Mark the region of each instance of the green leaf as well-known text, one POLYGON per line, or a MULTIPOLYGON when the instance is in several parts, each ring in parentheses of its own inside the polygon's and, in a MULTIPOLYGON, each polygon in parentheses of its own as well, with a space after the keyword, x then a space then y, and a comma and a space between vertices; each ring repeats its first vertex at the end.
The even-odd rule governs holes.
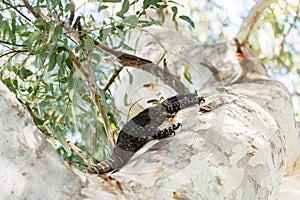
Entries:
POLYGON ((228 92, 230 91, 225 88, 214 88, 219 92, 226 93, 230 93, 228 92))
POLYGON ((135 15, 131 15, 127 17, 123 20, 127 23, 133 25, 137 25, 138 23, 138 19, 135 15))
POLYGON ((48 24, 47 23, 44 19, 40 18, 37 18, 34 23, 34 24, 37 28, 41 30, 45 30, 45 28, 46 28, 48 24))
POLYGON ((56 128, 55 126, 54 134, 55 136, 62 145, 64 149, 67 153, 68 154, 70 155, 71 153, 71 151, 70 151, 68 143, 67 143, 65 135, 63 129, 61 127, 57 126, 56 128))
POLYGON ((109 7, 105 5, 100 5, 98 8, 98 12, 102 12, 100 11, 107 9, 109 7))
POLYGON ((172 8, 171 8, 173 13, 172 20, 174 21, 176 17, 178 10, 176 6, 172 6, 172 8))
POLYGON ((35 119, 35 123, 36 121, 37 125, 42 126, 44 122, 45 121, 40 118, 36 116, 35 119))
POLYGON ((48 65, 48 72, 53 70, 56 64, 56 56, 57 56, 55 52, 53 53, 52 54, 50 57, 48 65))
POLYGON ((179 16, 179 18, 187 22, 194 28, 195 28, 195 24, 194 23, 190 18, 190 17, 184 15, 180 15, 182 16, 179 16))
POLYGON ((128 95, 129 94, 125 93, 124 98, 124 104, 125 106, 129 106, 130 104, 128 102, 128 95))
POLYGON ((15 89, 18 90, 18 84, 19 86, 18 81, 17 79, 13 79, 13 84, 15 89))
POLYGON ((34 66, 38 69, 42 68, 43 65, 42 58, 41 56, 36 56, 35 60, 34 61, 34 66))
POLYGON ((161 18, 161 22, 164 23, 165 21, 165 14, 162 6, 160 6, 159 9, 160 16, 161 18))
POLYGON ((124 0, 123 2, 121 11, 118 12, 117 15, 118 16, 122 18, 124 18, 124 14, 128 12, 130 4, 129 5, 129 0, 124 0))
POLYGON ((129 83, 132 84, 133 80, 133 76, 128 70, 127 68, 126 70, 129 76, 129 83))
POLYGON ((41 46, 36 50, 35 55, 38 55, 43 57, 46 53, 47 55, 49 51, 49 44, 41 44, 41 46))
POLYGON ((193 84, 193 82, 192 82, 190 73, 189 73, 187 68, 185 68, 184 73, 185 74, 183 74, 185 79, 191 84, 193 84))
POLYGON ((33 74, 30 70, 26 69, 23 67, 22 67, 19 72, 19 75, 20 79, 24 81, 27 77, 32 75, 33 74))
POLYGON ((89 36, 87 36, 87 37, 84 44, 85 44, 85 48, 88 50, 92 50, 94 47, 94 40, 89 36))
POLYGON ((123 48, 130 51, 135 51, 135 49, 124 43, 122 43, 122 48, 123 48))
POLYGON ((144 0, 143 3, 143 9, 146 9, 152 5, 155 7, 158 7, 160 5, 156 3, 159 2, 163 2, 160 0, 144 0))
POLYGON ((104 0, 101 2, 107 2, 114 3, 118 3, 122 1, 120 0, 104 0))
POLYGON ((74 89, 70 89, 72 90, 69 90, 68 94, 71 101, 73 101, 74 97, 74 89))
POLYGON ((32 47, 34 47, 34 43, 42 38, 42 33, 37 31, 35 32, 33 32, 29 37, 28 42, 28 46, 29 50, 32 50, 32 47))
POLYGON ((12 82, 11 78, 6 78, 8 79, 3 80, 3 82, 9 89, 11 91, 15 93, 16 93, 16 88, 12 83, 12 82))
POLYGON ((69 90, 70 90, 74 89, 76 81, 76 80, 78 77, 77 78, 77 73, 73 71, 72 70, 70 77, 70 79, 68 81, 67 86, 69 90))
POLYGON ((178 31, 178 23, 176 19, 176 17, 178 10, 176 6, 174 6, 171 8, 173 12, 172 21, 174 22, 176 30, 178 31))
POLYGON ((101 29, 99 32, 99 39, 102 41, 106 41, 107 38, 112 31, 112 29, 110 28, 103 28, 105 29, 101 29))
POLYGON ((67 12, 75 7, 75 5, 72 1, 71 3, 67 3, 65 7, 65 12, 67 12))
POLYGON ((16 42, 16 35, 15 37, 16 33, 15 35, 16 31, 16 20, 14 15, 13 14, 12 23, 11 21, 12 33, 11 34, 13 38, 12 39, 12 43, 15 44, 16 42))
POLYGON ((53 35, 57 38, 60 38, 63 32, 63 30, 61 26, 56 26, 55 29, 54 34, 56 35, 53 35))
POLYGON ((56 42, 57 49, 58 48, 64 48, 65 45, 64 42, 59 40, 59 41, 56 42))
POLYGON ((57 62, 57 65, 60 66, 61 66, 65 59, 64 55, 65 57, 64 51, 63 51, 59 52, 59 53, 56 58, 57 62))
POLYGON ((60 78, 59 81, 61 83, 67 83, 68 82, 68 78, 66 77, 62 77, 64 78, 60 78))

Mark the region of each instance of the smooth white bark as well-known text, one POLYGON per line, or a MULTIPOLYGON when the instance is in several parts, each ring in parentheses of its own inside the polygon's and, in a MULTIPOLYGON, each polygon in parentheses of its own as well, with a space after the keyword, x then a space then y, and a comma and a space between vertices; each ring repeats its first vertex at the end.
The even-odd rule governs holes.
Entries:
POLYGON ((30 118, 28 113, 20 104, 12 93, 0 81, 0 170, 0 199, 6 200, 11 199, 83 199, 78 191, 83 185, 78 177, 68 169, 55 151, 38 130, 30 118))

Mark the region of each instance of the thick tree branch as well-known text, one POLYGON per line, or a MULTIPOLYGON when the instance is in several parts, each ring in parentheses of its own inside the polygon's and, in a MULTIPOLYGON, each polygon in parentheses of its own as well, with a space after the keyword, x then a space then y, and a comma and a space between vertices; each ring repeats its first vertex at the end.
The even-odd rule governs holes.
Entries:
MULTIPOLYGON (((189 91, 180 80, 176 76, 172 74, 166 69, 164 69, 158 66, 152 62, 146 59, 115 50, 97 41, 94 41, 95 46, 117 57, 124 68, 125 66, 132 67, 148 72, 157 77, 164 82, 164 83, 172 88, 179 93, 184 94, 189 92, 189 91)), ((121 69, 117 69, 106 85, 105 84, 104 90, 107 90, 110 85, 120 72, 122 68, 121 69)))
POLYGON ((247 17, 245 18, 244 19, 242 24, 236 36, 234 37, 237 38, 239 40, 242 46, 246 45, 248 42, 249 37, 254 27, 254 26, 261 16, 264 10, 268 7, 273 3, 277 1, 278 0, 259 0, 250 11, 247 17))

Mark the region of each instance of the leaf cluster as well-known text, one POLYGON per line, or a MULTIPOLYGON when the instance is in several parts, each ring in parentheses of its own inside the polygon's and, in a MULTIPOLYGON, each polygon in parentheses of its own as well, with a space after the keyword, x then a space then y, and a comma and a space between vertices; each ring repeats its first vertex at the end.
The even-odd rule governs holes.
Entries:
POLYGON ((120 124, 117 119, 118 114, 113 105, 114 99, 110 92, 102 89, 115 69, 119 65, 115 57, 104 51, 95 47, 95 40, 108 45, 115 39, 121 40, 119 44, 113 48, 131 48, 122 42, 128 30, 140 27, 163 24, 165 16, 164 9, 172 7, 174 24, 179 19, 187 21, 192 27, 194 25, 188 16, 177 16, 176 6, 182 6, 174 1, 153 0, 140 2, 136 0, 132 1, 126 0, 104 0, 93 2, 98 8, 96 13, 83 14, 79 11, 86 6, 88 2, 78 5, 69 0, 59 1, 55 0, 19 1, 4 0, 0 4, 0 59, 0 77, 2 82, 30 109, 37 126, 48 136, 51 143, 66 160, 78 159, 69 147, 66 140, 73 140, 80 145, 98 159, 103 159, 108 152, 110 144, 107 138, 107 128, 116 132, 120 124), (108 16, 99 21, 94 16, 102 16, 106 11, 110 12, 112 7, 119 8, 108 16), (160 19, 154 19, 147 14, 151 10, 160 13, 160 19), (105 125, 104 118, 109 119, 109 128, 105 125), (101 113, 102 106, 106 114, 101 113))

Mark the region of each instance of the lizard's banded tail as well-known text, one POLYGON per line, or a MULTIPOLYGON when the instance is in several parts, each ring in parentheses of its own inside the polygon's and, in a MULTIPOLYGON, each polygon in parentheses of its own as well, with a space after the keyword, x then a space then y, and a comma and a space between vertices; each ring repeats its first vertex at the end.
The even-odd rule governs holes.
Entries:
POLYGON ((113 170, 117 170, 119 169, 132 157, 133 153, 134 152, 127 151, 122 149, 117 146, 116 146, 113 151, 113 153, 110 157, 103 161, 95 165, 92 165, 88 167, 87 172, 93 174, 102 174, 107 173, 113 170))

